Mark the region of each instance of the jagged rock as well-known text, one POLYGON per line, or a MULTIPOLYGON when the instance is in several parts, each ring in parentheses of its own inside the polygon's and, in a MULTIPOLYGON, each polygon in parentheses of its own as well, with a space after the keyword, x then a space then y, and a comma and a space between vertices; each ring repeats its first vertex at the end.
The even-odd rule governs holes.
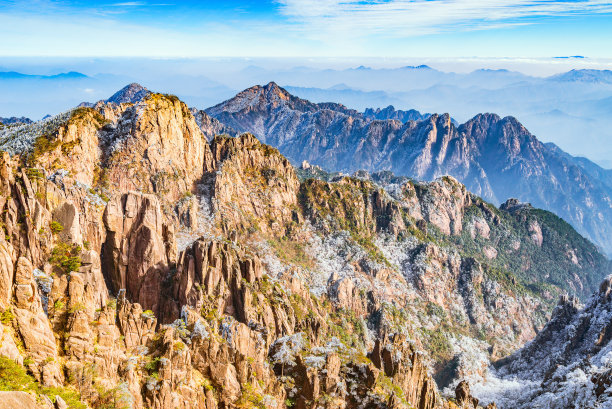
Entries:
POLYGON ((399 334, 394 334, 391 339, 377 339, 373 350, 368 356, 376 367, 382 371, 389 377, 393 379, 396 384, 400 386, 409 402, 411 402, 420 408, 427 409, 435 408, 438 404, 435 383, 427 374, 427 370, 420 358, 418 354, 407 341, 405 337, 399 334))
POLYGON ((473 397, 470 393, 470 388, 469 384, 465 381, 461 381, 457 386, 455 390, 455 396, 457 403, 461 405, 462 408, 471 409, 477 409, 478 407, 479 400, 473 397))
POLYGON ((82 244, 81 225, 79 218, 79 214, 78 210, 74 204, 69 202, 66 202, 59 206, 53 211, 53 219, 62 226, 62 230, 59 234, 59 238, 63 241, 70 242, 78 244, 82 244))
POLYGON ((55 409, 68 409, 68 406, 61 396, 56 395, 55 398, 55 409))
POLYGON ((214 204, 217 212, 221 213, 223 222, 222 228, 226 233, 234 230, 243 231, 252 228, 281 235, 285 232, 286 227, 294 218, 293 210, 297 204, 297 192, 299 188, 299 182, 289 161, 272 148, 261 144, 253 135, 245 134, 237 138, 217 137, 211 143, 214 158, 219 164, 220 172, 216 175, 214 183, 214 204), (253 226, 253 220, 260 221, 253 226))
POLYGON ((164 241, 164 230, 162 213, 157 198, 152 195, 145 195, 133 192, 118 196, 109 202, 104 213, 104 223, 107 229, 107 238, 103 248, 103 267, 108 273, 115 292, 125 288, 128 298, 143 305, 147 308, 159 313, 161 284, 168 270, 169 262, 167 251, 164 241))
MULTIPOLYGON (((454 178, 442 177, 429 184, 361 171, 353 176, 300 182, 287 158, 250 135, 208 138, 222 128, 202 112, 193 113, 177 99, 131 87, 115 102, 101 102, 55 119, 62 123, 45 137, 50 149, 20 156, 0 155, 0 205, 3 233, 0 238, 0 313, 8 323, 0 325, 0 353, 25 364, 38 382, 59 387, 71 385, 91 405, 103 405, 105 400, 126 400, 133 409, 177 407, 232 408, 253 405, 283 409, 290 400, 302 408, 440 408, 451 405, 440 396, 426 365, 437 358, 435 372, 470 355, 460 349, 475 342, 473 334, 486 334, 488 342, 478 341, 485 358, 498 357, 534 336, 546 311, 539 296, 525 293, 516 276, 489 274, 497 261, 533 263, 538 255, 547 263, 554 260, 530 242, 507 251, 502 241, 530 237, 529 224, 536 220, 545 238, 558 231, 532 208, 514 206, 501 212, 472 194, 454 178), (435 357, 427 342, 443 344, 451 358, 435 357), (488 261, 481 255, 490 247, 499 253, 488 261), (182 234, 180 253, 174 235, 182 234), (472 259, 463 253, 477 246, 472 259)), ((559 244, 546 240, 571 268, 564 276, 578 288, 592 286, 592 279, 603 265, 597 252, 568 233, 559 244)), ((280 110, 290 102, 305 112, 329 111, 357 115, 342 106, 294 101, 276 86, 247 95, 253 110, 264 108, 270 98, 280 110)), ((429 118, 421 136, 435 151, 439 133, 453 132, 448 118, 429 118)), ((567 298, 554 314, 558 323, 573 320, 577 306, 567 298)), ((483 375, 480 361, 455 368, 454 376, 483 375)), ((611 338, 609 326, 600 326, 594 341, 601 349, 611 338)), ((419 162, 425 172, 437 159, 423 156, 419 162)), ((609 379, 604 376, 593 381, 601 390, 609 379)), ((600 298, 609 297, 609 285, 602 285, 600 298)))
POLYGON ((136 103, 141 101, 151 93, 148 89, 136 83, 131 83, 114 94, 109 98, 105 101, 108 103, 120 104, 125 103, 136 103))

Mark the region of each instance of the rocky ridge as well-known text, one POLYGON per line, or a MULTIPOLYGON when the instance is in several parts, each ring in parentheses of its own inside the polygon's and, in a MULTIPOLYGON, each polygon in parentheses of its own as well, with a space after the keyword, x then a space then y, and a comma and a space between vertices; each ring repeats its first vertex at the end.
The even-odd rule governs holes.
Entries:
POLYGON ((524 408, 540 407, 561 408, 608 408, 612 403, 612 335, 611 312, 612 275, 602 282, 599 290, 595 292, 586 304, 582 307, 575 298, 561 297, 551 319, 534 340, 512 355, 496 363, 487 377, 486 381, 476 387, 476 394, 486 401, 495 400, 503 407, 524 408))
POLYGON ((610 187, 570 156, 543 144, 513 117, 502 118, 493 114, 481 114, 461 125, 455 125, 449 115, 434 114, 417 122, 396 120, 404 117, 387 109, 380 112, 370 111, 364 115, 333 104, 314 104, 291 95, 274 83, 245 90, 229 100, 206 110, 210 115, 239 132, 251 132, 265 143, 274 146, 296 164, 304 160, 332 171, 353 172, 360 169, 371 171, 389 170, 397 174, 427 181, 448 174, 465 184, 470 191, 498 205, 510 197, 531 203, 535 206, 552 211, 570 223, 582 234, 588 237, 610 254, 612 243, 608 234, 612 212, 610 187))
POLYGON ((73 407, 189 408, 310 407, 452 408, 478 405, 464 385, 458 384, 454 399, 440 395, 434 376, 440 385, 456 385, 462 377, 485 371, 490 357, 501 357, 535 336, 535 328, 543 326, 548 310, 545 292, 527 291, 510 275, 491 274, 484 249, 475 258, 451 242, 465 230, 485 237, 486 225, 494 231, 496 212, 450 177, 427 184, 409 182, 385 189, 368 180, 345 177, 333 182, 311 179, 301 181, 287 159, 249 134, 235 138, 216 136, 209 143, 189 108, 175 97, 152 93, 134 103, 97 103, 94 108, 81 107, 57 118, 43 133, 39 123, 1 141, 14 154, 2 153, 0 179, 3 234, 0 238, 0 335, 0 373, 11 373, 25 382, 9 384, 13 390, 33 390, 41 407, 63 402, 73 407), (468 211, 474 203, 489 209, 476 225, 468 211), (473 359, 467 345, 475 345, 479 360, 473 359))

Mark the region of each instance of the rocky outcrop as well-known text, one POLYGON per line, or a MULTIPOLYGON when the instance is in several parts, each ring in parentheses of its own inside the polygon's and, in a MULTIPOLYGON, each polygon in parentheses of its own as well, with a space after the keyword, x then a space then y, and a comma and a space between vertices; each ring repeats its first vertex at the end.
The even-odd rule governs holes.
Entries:
POLYGON ((210 149, 205 138, 186 105, 174 97, 157 94, 151 94, 140 102, 126 109, 116 123, 105 129, 103 136, 103 147, 106 154, 102 164, 104 180, 108 186, 123 192, 131 190, 138 190, 161 195, 170 202, 178 200, 187 192, 191 192, 204 173, 214 169, 214 163, 210 149))
POLYGON ((141 101, 152 93, 146 88, 136 83, 131 83, 114 94, 104 102, 109 103, 120 104, 125 103, 129 103, 133 104, 141 101))
POLYGON ((300 221, 296 211, 299 183, 294 170, 290 163, 274 149, 262 144, 250 134, 245 134, 237 138, 216 137, 211 144, 214 159, 219 165, 219 172, 214 175, 214 208, 221 215, 222 229, 227 233, 233 231, 245 231, 253 229, 269 232, 282 236, 292 221, 300 221))
POLYGON ((169 270, 169 266, 172 261, 172 249, 166 247, 169 231, 169 227, 163 223, 162 213, 156 196, 137 193, 126 193, 113 199, 107 204, 103 219, 107 232, 106 241, 102 247, 103 267, 115 293, 122 289, 126 289, 126 295, 129 299, 139 303, 147 308, 159 313, 162 283, 169 270))
POLYGON ((609 369, 609 355, 612 348, 612 327, 610 323, 612 300, 612 276, 608 276, 601 284, 600 288, 586 304, 583 309, 576 301, 565 296, 560 299, 549 322, 528 345, 507 358, 496 363, 497 369, 489 376, 502 387, 489 391, 487 384, 480 386, 479 394, 489 399, 495 399, 501 408, 529 408, 535 405, 554 408, 581 407, 608 407, 612 402, 612 396, 608 387, 612 382, 609 369), (516 386, 511 386, 503 381, 511 378, 512 382, 524 385, 517 394, 516 386))
POLYGON ((238 132, 227 126, 222 123, 216 119, 208 115, 205 111, 194 108, 190 108, 190 110, 193 115, 196 122, 209 142, 213 140, 215 136, 222 135, 233 136, 237 136, 238 132))
POLYGON ((391 119, 400 121, 404 123, 408 121, 421 121, 426 119, 429 115, 427 114, 423 114, 413 109, 406 111, 401 110, 397 110, 392 106, 390 105, 385 108, 381 109, 382 108, 367 108, 363 115, 367 118, 374 120, 387 120, 391 119))

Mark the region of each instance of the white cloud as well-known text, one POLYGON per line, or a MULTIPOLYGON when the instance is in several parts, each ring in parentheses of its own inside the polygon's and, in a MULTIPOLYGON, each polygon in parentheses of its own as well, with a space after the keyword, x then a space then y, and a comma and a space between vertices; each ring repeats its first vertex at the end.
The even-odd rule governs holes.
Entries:
POLYGON ((608 0, 559 1, 541 0, 358 0, 322 0, 315 2, 308 0, 277 0, 282 14, 301 25, 305 32, 327 36, 330 32, 343 33, 349 36, 357 37, 375 34, 403 37, 461 30, 490 29, 533 22, 535 18, 581 14, 612 13, 612 2, 608 0))

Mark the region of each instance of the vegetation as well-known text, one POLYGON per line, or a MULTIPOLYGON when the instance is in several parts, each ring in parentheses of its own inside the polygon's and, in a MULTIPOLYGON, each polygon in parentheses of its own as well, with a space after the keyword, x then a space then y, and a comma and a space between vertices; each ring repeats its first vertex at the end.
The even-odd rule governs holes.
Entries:
POLYGON ((24 367, 5 357, 0 356, 0 391, 20 391, 45 395, 55 403, 55 396, 60 396, 67 404, 72 409, 86 409, 87 405, 82 402, 79 393, 68 387, 44 387, 34 380, 32 376, 28 374, 24 367))
POLYGON ((15 317, 14 312, 13 314, 12 308, 9 307, 0 314, 0 322, 5 325, 10 325, 14 319, 15 317))
POLYGON ((50 231, 54 234, 58 234, 64 230, 64 228, 60 223, 56 221, 52 221, 49 225, 50 231))
POLYGON ((53 249, 50 256, 49 261, 52 265, 61 271, 66 274, 74 271, 78 271, 81 265, 81 260, 80 256, 81 252, 81 247, 76 244, 71 244, 63 242, 59 242, 53 249))
POLYGON ((484 265, 488 265, 485 271, 489 276, 499 282, 507 289, 512 289, 519 294, 528 293, 538 295, 547 294, 547 298, 553 297, 563 291, 573 292, 575 287, 580 287, 575 283, 569 285, 574 276, 579 276, 585 288, 574 295, 587 297, 596 289, 611 267, 612 263, 601 254, 594 245, 575 231, 567 222, 550 212, 528 206, 511 212, 502 211, 485 202, 476 200, 474 204, 466 209, 464 217, 464 228, 460 236, 447 236, 440 233, 435 235, 437 240, 458 247, 463 256, 476 258, 484 265), (467 227, 477 219, 489 220, 490 232, 488 238, 472 233, 467 227), (497 249, 497 256, 493 259, 484 258, 483 250, 487 245, 497 249), (532 226, 538 225, 543 235, 541 246, 535 241, 532 226))
POLYGON ((307 268, 314 268, 314 262, 313 257, 306 253, 303 242, 292 240, 286 237, 279 238, 273 238, 268 240, 268 244, 272 247, 278 257, 284 262, 293 264, 307 268))

